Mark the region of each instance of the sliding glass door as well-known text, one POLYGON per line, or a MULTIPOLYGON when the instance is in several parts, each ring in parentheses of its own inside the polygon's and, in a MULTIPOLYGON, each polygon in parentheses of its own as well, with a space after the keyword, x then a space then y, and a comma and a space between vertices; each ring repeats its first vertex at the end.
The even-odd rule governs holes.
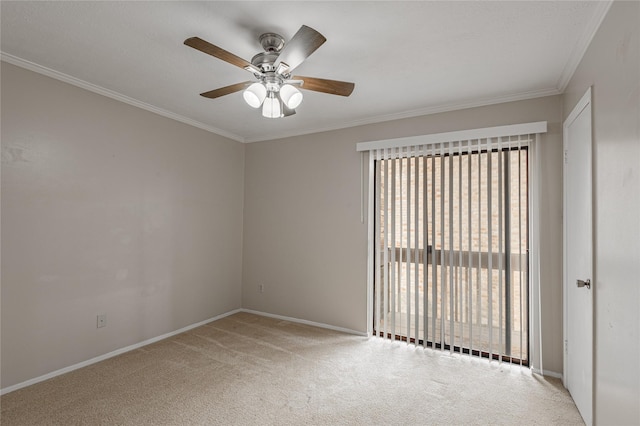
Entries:
POLYGON ((377 335, 414 342, 417 344, 526 364, 528 360, 528 153, 526 144, 511 140, 480 143, 469 141, 434 145, 418 153, 390 152, 375 161, 375 231, 376 247, 374 265, 374 330, 377 335))

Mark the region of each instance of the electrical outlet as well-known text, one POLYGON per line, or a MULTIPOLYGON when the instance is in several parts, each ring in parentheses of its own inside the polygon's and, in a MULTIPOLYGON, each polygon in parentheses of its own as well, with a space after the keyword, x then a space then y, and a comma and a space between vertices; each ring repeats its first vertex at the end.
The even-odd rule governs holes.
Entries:
POLYGON ((106 327, 106 323, 107 317, 106 319, 106 314, 101 314, 97 316, 97 328, 99 328, 106 327))
POLYGON ((262 284, 259 284, 259 288, 261 294, 262 293, 264 292, 264 284, 260 283, 262 284))

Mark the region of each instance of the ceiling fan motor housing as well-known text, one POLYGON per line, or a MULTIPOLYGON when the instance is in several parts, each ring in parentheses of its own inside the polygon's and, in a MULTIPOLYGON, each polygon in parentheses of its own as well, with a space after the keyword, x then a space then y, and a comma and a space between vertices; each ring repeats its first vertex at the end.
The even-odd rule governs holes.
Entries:
POLYGON ((274 33, 265 33, 260 36, 259 41, 265 52, 279 52, 284 46, 284 39, 281 35, 274 33))
POLYGON ((268 72, 275 71, 274 64, 278 57, 278 53, 272 52, 262 52, 257 54, 252 58, 251 63, 264 72, 268 72))
POLYGON ((284 76, 277 74, 274 64, 278 57, 278 53, 267 52, 263 52, 254 56, 251 62, 264 73, 262 75, 256 74, 256 76, 265 86, 269 92, 277 92, 285 80, 284 76))

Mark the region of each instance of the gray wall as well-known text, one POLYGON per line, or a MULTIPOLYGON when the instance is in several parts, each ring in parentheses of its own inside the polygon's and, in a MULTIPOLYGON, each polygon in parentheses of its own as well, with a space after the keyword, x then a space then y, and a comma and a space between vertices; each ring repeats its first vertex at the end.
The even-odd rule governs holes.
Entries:
POLYGON ((592 86, 594 169, 594 234, 595 278, 594 282, 595 336, 595 419, 597 424, 640 424, 640 172, 640 2, 615 2, 612 6, 569 84, 564 95, 563 116, 566 118, 588 87, 592 86))
POLYGON ((559 95, 531 100, 462 110, 248 145, 246 149, 243 272, 243 307, 271 313, 320 322, 363 332, 367 331, 366 316, 367 224, 360 224, 360 158, 355 149, 358 142, 466 129, 547 120, 550 130, 543 138, 541 147, 542 163, 541 272, 543 311, 543 364, 546 371, 562 372, 562 274, 562 177, 561 100, 559 95), (259 285, 264 284, 264 292, 260 292, 259 285))
POLYGON ((2 88, 2 284, 1 295, 2 355, 2 387, 6 387, 224 313, 241 306, 241 249, 244 164, 244 145, 2 62, 2 88), (96 314, 107 313, 107 328, 96 329, 96 314))

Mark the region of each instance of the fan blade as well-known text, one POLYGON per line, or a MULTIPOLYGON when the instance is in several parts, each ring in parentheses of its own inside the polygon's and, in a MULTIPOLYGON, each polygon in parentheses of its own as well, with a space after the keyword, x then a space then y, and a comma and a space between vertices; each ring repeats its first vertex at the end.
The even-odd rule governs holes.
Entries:
POLYGON ((216 98, 243 90, 252 83, 248 81, 246 82, 238 83, 236 84, 220 88, 206 92, 200 94, 201 96, 212 99, 216 98))
POLYGON ((291 80, 302 80, 303 84, 299 87, 308 90, 343 96, 348 97, 353 91, 355 87, 354 83, 332 80, 300 76, 292 76, 291 80))
POLYGON ((225 50, 197 37, 192 37, 185 40, 184 44, 202 52, 210 55, 236 66, 254 72, 262 72, 249 62, 225 50))
POLYGON ((303 25, 281 51, 274 65, 276 69, 281 62, 287 65, 283 73, 288 73, 298 66, 309 56, 323 44, 327 39, 315 30, 307 26, 303 25))

